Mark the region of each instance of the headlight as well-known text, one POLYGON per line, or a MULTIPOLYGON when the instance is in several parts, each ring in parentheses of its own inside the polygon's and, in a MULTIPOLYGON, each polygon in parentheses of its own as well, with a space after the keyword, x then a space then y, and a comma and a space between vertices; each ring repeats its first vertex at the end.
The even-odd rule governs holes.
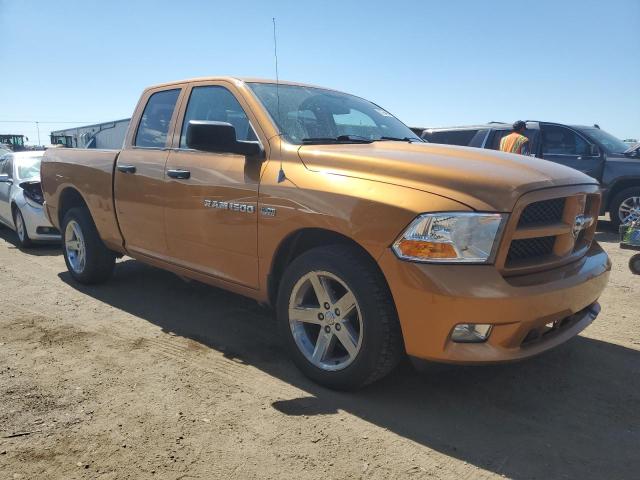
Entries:
POLYGON ((416 218, 394 244, 393 249, 397 256, 406 260, 426 262, 487 263, 493 261, 495 247, 498 235, 506 215, 502 214, 493 214, 462 212, 423 214, 416 218))

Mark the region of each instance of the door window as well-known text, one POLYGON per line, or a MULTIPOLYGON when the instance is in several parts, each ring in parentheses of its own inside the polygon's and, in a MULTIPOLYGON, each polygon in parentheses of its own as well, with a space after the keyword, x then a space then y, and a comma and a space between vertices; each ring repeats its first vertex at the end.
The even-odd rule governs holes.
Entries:
POLYGON ((423 138, 427 140, 431 143, 446 144, 453 145, 468 146, 478 131, 479 130, 452 130, 450 131, 443 131, 425 132, 423 138))
POLYGON ((0 174, 6 174, 10 177, 8 178, 13 178, 13 160, 11 155, 8 155, 3 159, 2 164, 0 167, 0 174))
POLYGON ((574 131, 562 126, 551 125, 543 127, 542 140, 542 153, 552 155, 589 155, 589 145, 581 136, 577 135, 574 131))
MULTIPOLYGON (((495 150, 499 150, 502 138, 512 133, 512 130, 496 130, 492 138, 488 147, 495 150)), ((535 143, 536 130, 529 129, 525 129, 524 135, 529 139, 529 149, 530 153, 534 153, 532 150, 535 143)))
POLYGON ((189 121, 194 120, 198 120, 224 122, 229 123, 234 126, 237 140, 244 141, 255 141, 257 138, 246 114, 236 98, 230 91, 223 87, 219 86, 202 86, 193 88, 189 100, 185 114, 182 127, 180 141, 180 148, 187 148, 186 141, 186 134, 189 121))
POLYGON ((149 99, 143 113, 136 135, 135 144, 137 147, 150 148, 164 148, 166 144, 169 126, 180 90, 175 89, 154 93, 149 99))

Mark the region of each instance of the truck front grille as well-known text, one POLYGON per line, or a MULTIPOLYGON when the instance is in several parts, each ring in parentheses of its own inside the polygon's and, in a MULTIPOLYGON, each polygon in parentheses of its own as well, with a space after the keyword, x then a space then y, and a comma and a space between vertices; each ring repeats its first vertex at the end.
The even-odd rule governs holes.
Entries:
POLYGON ((498 268, 507 276, 552 268, 579 258, 585 254, 593 239, 600 203, 600 195, 595 185, 585 187, 568 187, 569 194, 553 194, 551 189, 548 194, 537 192, 527 195, 517 204, 505 230, 504 237, 496 261, 498 268), (578 232, 575 227, 585 217, 593 219, 592 224, 578 232))
POLYGON ((512 241, 507 258, 507 264, 517 261, 526 260, 534 258, 541 257, 552 254, 556 238, 552 236, 542 237, 521 240, 516 240, 512 241))
POLYGON ((546 224, 560 222, 562 219, 566 198, 557 198, 548 200, 536 202, 529 205, 525 208, 518 223, 518 227, 531 226, 531 225, 546 224))

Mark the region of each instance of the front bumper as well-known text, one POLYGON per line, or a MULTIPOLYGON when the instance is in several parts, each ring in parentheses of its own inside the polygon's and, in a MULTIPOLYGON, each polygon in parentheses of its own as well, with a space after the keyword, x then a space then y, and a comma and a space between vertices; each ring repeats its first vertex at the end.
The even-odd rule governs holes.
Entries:
POLYGON ((488 363, 518 360, 543 352, 575 336, 593 321, 599 312, 597 300, 607 284, 611 263, 606 254, 595 241, 585 256, 576 262, 552 270, 515 277, 503 277, 493 265, 443 265, 412 263, 399 260, 390 250, 384 253, 379 262, 389 284, 398 312, 407 353, 417 358, 454 363, 488 363), (453 329, 459 323, 492 324, 492 332, 485 343, 455 343, 449 338, 453 329), (545 325, 555 325, 551 331, 545 325))
POLYGON ((21 213, 22 213, 29 238, 34 241, 49 242, 55 242, 60 241, 61 237, 59 232, 53 226, 47 217, 44 208, 40 207, 36 207, 25 201, 18 204, 21 213))

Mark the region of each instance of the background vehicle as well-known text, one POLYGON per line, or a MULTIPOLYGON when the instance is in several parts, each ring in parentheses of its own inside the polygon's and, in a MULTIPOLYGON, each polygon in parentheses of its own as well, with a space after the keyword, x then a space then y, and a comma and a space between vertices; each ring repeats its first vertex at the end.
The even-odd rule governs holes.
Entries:
MULTIPOLYGON (((599 181, 603 189, 602 213, 609 212, 614 228, 626 221, 631 213, 640 215, 640 159, 636 151, 630 149, 628 145, 597 126, 572 126, 549 122, 527 121, 527 130, 524 134, 530 139, 531 153, 537 157, 556 162, 580 170, 599 181)), ((482 125, 442 128, 429 128, 422 131, 422 138, 432 143, 440 143, 498 150, 501 138, 511 132, 511 124, 492 122, 482 125)))
POLYGON ((26 138, 22 135, 14 134, 0 134, 0 144, 4 145, 12 151, 17 152, 25 150, 24 139, 26 138))
POLYGON ((64 257, 72 277, 85 284, 105 281, 113 271, 116 256, 125 254, 165 269, 251 297, 275 308, 281 333, 295 363, 307 376, 331 388, 350 389, 375 381, 391 371, 405 352, 415 357, 457 363, 482 363, 517 360, 542 352, 576 335, 599 314, 598 298, 606 284, 611 266, 607 256, 593 239, 600 198, 596 181, 572 169, 528 157, 426 144, 386 110, 359 97, 306 85, 226 78, 205 78, 150 87, 144 92, 135 111, 122 150, 47 149, 42 166, 43 188, 49 219, 63 231, 64 257))
POLYGON ((0 223, 5 225, 15 230, 21 247, 29 247, 34 241, 55 242, 61 240, 58 230, 52 226, 45 214, 43 207, 44 200, 40 182, 40 168, 43 151, 32 151, 6 154, 0 157, 0 223))

